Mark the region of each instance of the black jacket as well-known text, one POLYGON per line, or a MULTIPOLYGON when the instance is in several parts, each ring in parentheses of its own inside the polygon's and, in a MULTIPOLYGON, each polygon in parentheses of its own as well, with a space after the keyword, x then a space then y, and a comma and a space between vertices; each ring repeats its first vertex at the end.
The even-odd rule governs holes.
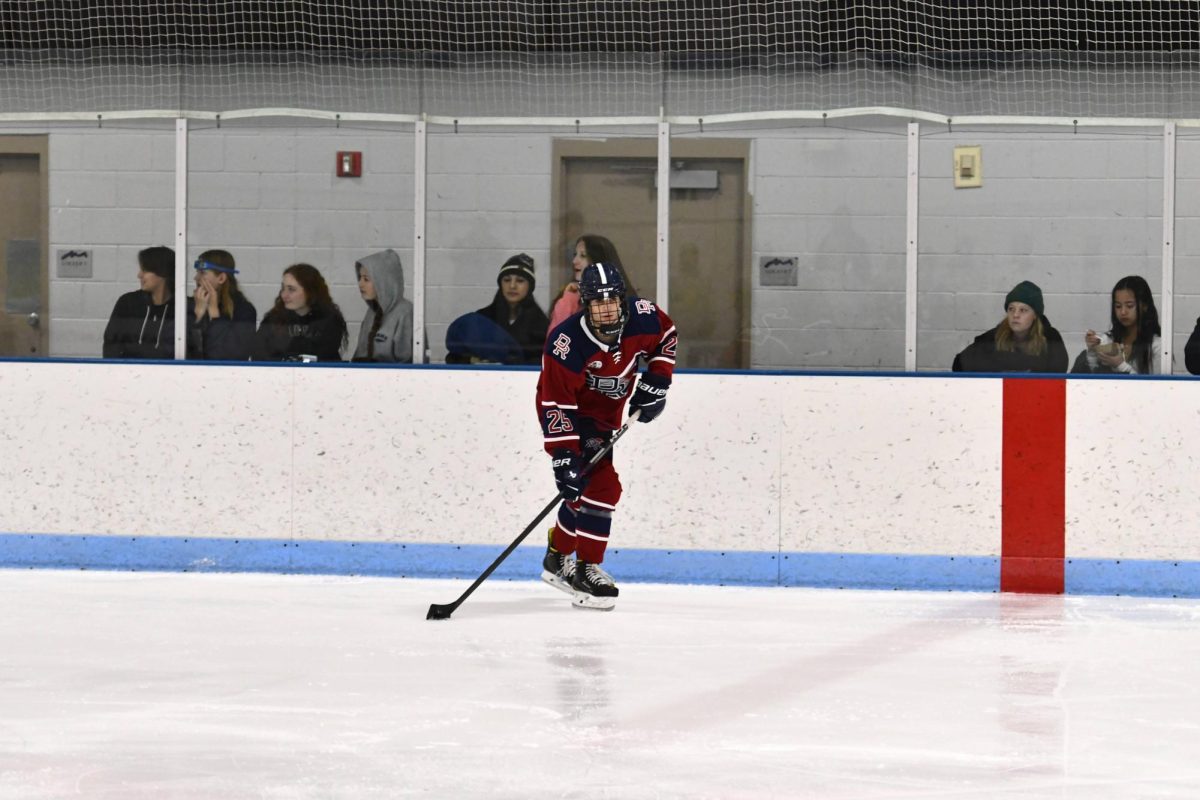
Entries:
POLYGON ((314 355, 320 361, 342 361, 340 350, 347 332, 346 322, 338 310, 322 311, 313 308, 303 317, 287 309, 277 312, 272 308, 265 316, 256 334, 252 358, 256 361, 273 361, 298 360, 300 355, 314 355))
POLYGON ((497 326, 509 333, 521 348, 522 354, 521 364, 540 364, 549 324, 549 320, 531 294, 527 295, 518 308, 516 319, 510 324, 508 320, 508 304, 499 290, 493 300, 492 304, 478 310, 479 314, 495 322, 497 326))
POLYGON ((116 302, 104 333, 102 354, 104 358, 145 359, 174 359, 174 298, 159 306, 154 305, 149 292, 137 290, 120 296, 116 302))
POLYGON ((1194 375, 1200 375, 1200 319, 1197 319, 1196 325, 1185 346, 1185 365, 1188 372, 1194 375))
POLYGON ((955 357, 952 368, 956 372, 1017 372, 1066 373, 1070 361, 1061 335, 1044 316, 1042 320, 1048 349, 1039 356, 1030 355, 1017 350, 1002 352, 996 350, 994 328, 976 337, 972 343, 955 357))
POLYGON ((256 310, 251 302, 239 292, 233 295, 234 305, 232 318, 222 316, 212 320, 206 315, 197 323, 193 310, 194 299, 189 298, 188 309, 187 357, 191 359, 244 361, 250 359, 255 340, 256 310))

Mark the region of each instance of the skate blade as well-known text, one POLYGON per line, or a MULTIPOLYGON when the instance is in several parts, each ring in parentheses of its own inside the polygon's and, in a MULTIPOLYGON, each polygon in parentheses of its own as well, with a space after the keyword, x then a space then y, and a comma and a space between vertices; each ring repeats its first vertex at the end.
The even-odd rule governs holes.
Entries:
POLYGON ((569 595, 574 595, 575 593, 571 585, 555 574, 545 569, 541 575, 542 581, 555 588, 569 595))
POLYGON ((580 592, 574 592, 572 603, 573 607, 580 609, 603 611, 610 611, 614 609, 615 605, 615 598, 611 597, 598 597, 588 594, 580 592))

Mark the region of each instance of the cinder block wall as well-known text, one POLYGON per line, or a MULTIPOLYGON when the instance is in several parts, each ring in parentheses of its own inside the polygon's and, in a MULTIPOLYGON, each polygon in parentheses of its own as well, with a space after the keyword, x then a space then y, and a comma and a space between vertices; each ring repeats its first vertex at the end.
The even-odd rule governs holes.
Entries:
POLYGON ((766 131, 755 141, 754 262, 756 269, 760 258, 781 255, 799 258, 799 274, 797 287, 761 287, 756 273, 752 303, 755 327, 754 366, 766 369, 784 365, 812 368, 903 369, 905 316, 906 126, 893 123, 867 132, 818 128, 766 131))
POLYGON ((1162 145, 1160 133, 1072 133, 1060 130, 1055 132, 987 131, 944 133, 925 139, 922 148, 918 347, 920 367, 947 367, 972 334, 991 328, 1003 317, 1003 295, 1020 280, 1032 280, 1044 290, 1047 317, 1063 335, 1071 358, 1084 348, 1083 331, 1107 329, 1110 321, 1110 291, 1120 277, 1138 273, 1150 283, 1161 312, 1162 246, 1162 145), (955 190, 950 176, 954 145, 979 144, 983 147, 984 187, 955 190))
MULTIPOLYGON (((1072 355, 1081 349, 1084 329, 1108 325, 1108 290, 1121 275, 1142 274, 1159 295, 1162 243, 1162 146, 1160 129, 1066 130, 1057 128, 953 129, 923 124, 921 146, 918 368, 947 370, 955 353, 1001 318, 1003 294, 1021 279, 1035 280, 1046 291, 1046 313, 1063 334, 1072 355), (984 187, 955 191, 950 174, 955 144, 982 144, 984 187)), ((752 139, 753 244, 752 363, 755 368, 902 369, 904 361, 905 222, 907 131, 899 120, 881 120, 841 127, 793 126, 709 132, 752 139), (757 278, 760 257, 791 254, 801 260, 798 287, 762 287, 757 278)), ((189 143, 189 260, 207 247, 227 247, 238 257, 242 284, 261 315, 273 302, 282 268, 301 259, 322 268, 355 333, 363 312, 351 269, 355 258, 389 246, 401 253, 411 297, 413 224, 413 139, 409 131, 290 122, 193 125, 189 143), (337 150, 362 150, 365 177, 339 180, 332 174, 337 150)), ((117 295, 135 288, 136 251, 150 244, 170 244, 174 230, 174 126, 146 123, 113 128, 50 127, 50 246, 92 249, 94 274, 90 280, 51 280, 51 355, 97 356, 106 319, 117 295)), ((511 253, 528 251, 538 262, 537 298, 544 308, 552 295, 550 237, 551 141, 574 132, 434 130, 428 137, 427 328, 431 360, 443 359, 445 326, 456 316, 490 301, 499 264, 511 253)), ((1183 129, 1179 138, 1175 256, 1175 370, 1182 372, 1182 346, 1200 310, 1196 217, 1200 208, 1200 140, 1183 129)))

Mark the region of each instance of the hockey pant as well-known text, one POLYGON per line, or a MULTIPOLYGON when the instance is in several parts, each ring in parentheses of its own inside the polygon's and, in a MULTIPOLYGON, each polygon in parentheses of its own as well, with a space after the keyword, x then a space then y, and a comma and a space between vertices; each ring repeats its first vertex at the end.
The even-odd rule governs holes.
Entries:
MULTIPOLYGON (((595 466, 579 501, 571 503, 565 501, 560 504, 553 539, 555 549, 566 556, 574 552, 579 560, 594 563, 602 563, 611 530, 612 519, 622 492, 622 487, 612 461, 611 451, 595 466)), ((596 450, 587 446, 594 442, 585 440, 584 455, 586 461, 596 450)), ((599 446, 607 443, 605 438, 599 446)))

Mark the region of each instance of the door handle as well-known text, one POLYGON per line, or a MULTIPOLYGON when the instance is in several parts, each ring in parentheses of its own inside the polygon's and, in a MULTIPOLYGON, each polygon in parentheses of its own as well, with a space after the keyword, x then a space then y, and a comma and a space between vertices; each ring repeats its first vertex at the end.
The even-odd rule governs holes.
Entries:
POLYGON ((40 316, 35 312, 30 314, 27 318, 28 325, 34 328, 39 327, 40 323, 40 316))

